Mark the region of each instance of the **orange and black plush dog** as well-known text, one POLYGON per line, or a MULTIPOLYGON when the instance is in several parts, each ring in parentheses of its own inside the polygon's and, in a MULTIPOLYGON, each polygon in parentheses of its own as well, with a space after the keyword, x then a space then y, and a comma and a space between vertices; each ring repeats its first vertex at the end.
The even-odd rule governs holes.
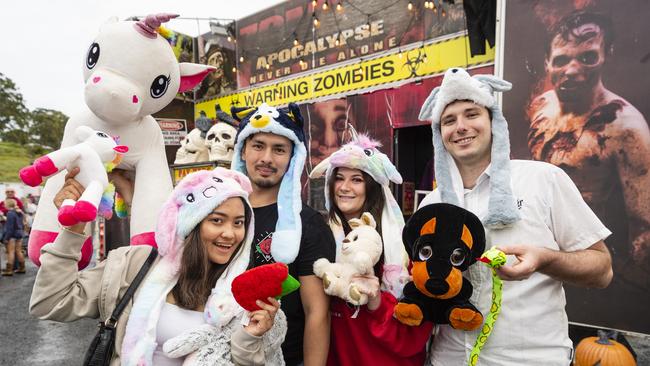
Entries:
POLYGON ((481 312, 469 301, 473 288, 470 282, 462 276, 462 272, 475 262, 485 249, 485 233, 481 222, 474 214, 462 208, 447 203, 439 203, 422 207, 410 218, 403 230, 403 242, 413 264, 412 271, 413 280, 404 287, 403 296, 393 311, 397 319, 404 324, 416 326, 424 320, 432 321, 436 324, 448 324, 457 329, 472 330, 481 326, 483 319, 481 312))

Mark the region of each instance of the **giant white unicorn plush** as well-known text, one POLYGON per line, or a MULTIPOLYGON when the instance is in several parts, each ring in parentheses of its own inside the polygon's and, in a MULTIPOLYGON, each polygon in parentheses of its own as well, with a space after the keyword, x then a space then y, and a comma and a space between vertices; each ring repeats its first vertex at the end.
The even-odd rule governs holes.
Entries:
MULTIPOLYGON (((210 66, 188 63, 178 63, 170 45, 157 31, 161 24, 177 16, 169 14, 150 15, 140 21, 120 21, 113 19, 104 24, 88 50, 84 64, 85 94, 85 106, 68 120, 64 132, 62 148, 75 144, 74 133, 78 126, 86 126, 120 138, 121 142, 129 147, 129 151, 117 168, 135 171, 135 189, 131 211, 130 233, 132 245, 144 244, 155 245, 154 232, 156 220, 161 206, 171 191, 172 185, 166 159, 161 129, 150 114, 156 113, 172 101, 177 93, 189 90, 200 83, 207 74, 215 69, 210 66)), ((47 180, 42 194, 30 237, 28 252, 30 259, 39 266, 40 248, 47 243, 52 242, 60 229, 57 220, 57 211, 53 203, 54 196, 63 186, 65 171, 47 180)), ((82 246, 79 268, 84 268, 89 262, 92 252, 92 244, 90 238, 82 246)))

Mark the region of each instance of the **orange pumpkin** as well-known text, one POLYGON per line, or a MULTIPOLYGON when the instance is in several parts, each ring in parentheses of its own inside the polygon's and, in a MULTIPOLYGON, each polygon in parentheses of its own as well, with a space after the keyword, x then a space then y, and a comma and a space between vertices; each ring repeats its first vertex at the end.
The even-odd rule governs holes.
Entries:
POLYGON ((574 366, 637 366, 636 362, 633 356, 625 346, 614 340, 618 336, 616 331, 607 332, 609 331, 599 330, 598 337, 588 337, 581 340, 576 348, 574 366))

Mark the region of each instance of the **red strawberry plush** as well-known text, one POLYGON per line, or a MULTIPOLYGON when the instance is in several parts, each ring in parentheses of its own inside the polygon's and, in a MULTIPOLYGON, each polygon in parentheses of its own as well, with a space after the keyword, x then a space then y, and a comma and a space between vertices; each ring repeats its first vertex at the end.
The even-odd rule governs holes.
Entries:
POLYGON ((296 290, 299 286, 299 282, 289 274, 287 265, 282 263, 273 263, 260 266, 246 271, 238 276, 233 280, 231 288, 235 300, 246 310, 251 312, 261 309, 256 304, 256 300, 264 301, 269 297, 274 297, 278 299, 296 290))

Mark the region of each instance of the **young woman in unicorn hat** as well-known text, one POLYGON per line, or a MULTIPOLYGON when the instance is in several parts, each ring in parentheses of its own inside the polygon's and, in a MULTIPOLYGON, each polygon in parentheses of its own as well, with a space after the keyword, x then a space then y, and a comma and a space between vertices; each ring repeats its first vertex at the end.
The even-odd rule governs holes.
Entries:
MULTIPOLYGON (((178 365, 185 364, 206 365, 261 364, 274 365, 283 364, 281 346, 286 330, 286 319, 275 299, 269 298, 267 303, 257 303, 263 309, 247 315, 234 299, 231 290, 232 280, 247 269, 254 224, 248 196, 251 191, 250 181, 242 174, 221 168, 210 171, 195 172, 185 177, 176 187, 164 205, 158 220, 156 233, 159 255, 135 293, 133 299, 116 322, 115 350, 110 365, 178 365), (206 323, 216 327, 220 336, 205 354, 194 354, 191 362, 183 357, 173 358, 164 352, 163 344, 170 339, 206 327, 206 323), (242 318, 248 316, 248 326, 242 325, 242 318), (220 356, 218 362, 213 359, 215 354, 220 356)), ((153 249, 148 246, 129 246, 111 251, 106 259, 93 268, 78 272, 77 263, 84 240, 84 223, 62 229, 54 242, 42 247, 41 265, 30 301, 30 313, 42 319, 69 321, 85 317, 107 319, 153 249)), ((67 183, 58 194, 55 203, 78 194, 74 179, 66 179, 67 183)))
POLYGON ((375 276, 358 278, 360 291, 369 296, 368 304, 357 308, 338 298, 331 298, 331 338, 328 365, 357 365, 380 364, 423 365, 426 354, 425 347, 434 326, 430 323, 424 323, 418 327, 411 327, 402 324, 393 317, 393 309, 402 294, 403 287, 409 280, 408 259, 401 237, 404 221, 401 211, 389 188, 389 183, 402 184, 402 177, 387 156, 378 150, 379 143, 362 134, 353 141, 346 144, 314 168, 309 178, 325 177, 325 194, 326 206, 329 212, 329 224, 336 240, 338 254, 343 239, 351 230, 347 220, 360 217, 364 212, 370 212, 377 223, 377 231, 382 235, 383 247, 382 257, 375 268, 375 276))

